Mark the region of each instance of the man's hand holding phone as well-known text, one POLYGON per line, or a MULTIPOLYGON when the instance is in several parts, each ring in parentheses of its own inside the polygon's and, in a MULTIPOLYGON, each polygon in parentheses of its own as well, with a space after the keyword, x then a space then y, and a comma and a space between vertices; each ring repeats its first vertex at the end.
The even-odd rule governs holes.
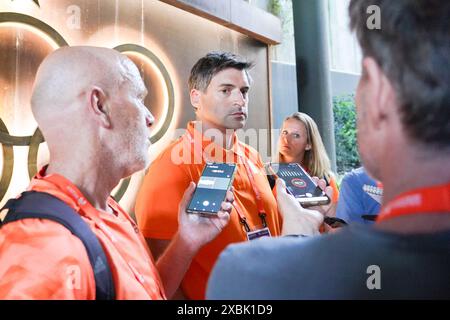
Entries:
POLYGON ((323 222, 324 217, 320 211, 303 208, 294 196, 288 193, 287 191, 285 182, 281 179, 277 179, 276 181, 277 203, 279 212, 283 219, 282 235, 298 235, 311 236, 319 234, 319 228, 323 222))
POLYGON ((186 210, 193 196, 195 188, 195 183, 191 182, 184 194, 179 206, 179 214, 178 219, 179 227, 178 232, 180 236, 189 246, 192 252, 197 252, 202 247, 217 237, 229 222, 232 205, 234 198, 232 191, 232 187, 226 194, 225 199, 221 204, 220 210, 214 215, 204 216, 204 215, 188 213, 186 210))

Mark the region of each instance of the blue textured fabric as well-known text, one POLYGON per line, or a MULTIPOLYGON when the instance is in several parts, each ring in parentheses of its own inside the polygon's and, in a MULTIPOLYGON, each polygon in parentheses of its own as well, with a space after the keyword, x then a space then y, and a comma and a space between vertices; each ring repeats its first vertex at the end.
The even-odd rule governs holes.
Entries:
POLYGON ((376 181, 369 177, 365 171, 361 166, 360 168, 353 170, 345 175, 340 186, 340 193, 336 213, 336 217, 340 218, 350 224, 355 222, 365 224, 371 224, 374 222, 361 217, 364 215, 376 215, 379 213, 381 205, 363 190, 364 185, 376 187, 376 181))

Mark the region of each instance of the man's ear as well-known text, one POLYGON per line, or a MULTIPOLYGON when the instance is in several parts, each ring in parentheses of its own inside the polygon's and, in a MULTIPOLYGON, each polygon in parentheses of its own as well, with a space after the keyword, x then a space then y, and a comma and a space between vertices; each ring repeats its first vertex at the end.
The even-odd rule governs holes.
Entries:
POLYGON ((109 128, 112 126, 110 118, 110 110, 109 106, 107 102, 107 97, 105 93, 102 88, 95 86, 89 91, 89 103, 90 101, 89 108, 90 112, 92 112, 95 118, 102 127, 109 128))
POLYGON ((366 102, 367 100, 371 106, 369 110, 375 128, 379 127, 381 123, 385 120, 392 109, 392 104, 394 101, 395 96, 392 84, 376 61, 370 57, 365 57, 362 64, 364 69, 366 102))
POLYGON ((201 92, 200 91, 196 89, 192 89, 190 92, 190 99, 191 103, 195 110, 196 111, 199 109, 200 103, 201 92))

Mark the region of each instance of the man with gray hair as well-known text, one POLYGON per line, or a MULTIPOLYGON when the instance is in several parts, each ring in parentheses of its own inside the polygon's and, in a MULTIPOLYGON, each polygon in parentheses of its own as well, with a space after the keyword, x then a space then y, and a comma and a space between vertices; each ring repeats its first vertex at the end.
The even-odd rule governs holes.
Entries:
MULTIPOLYGON (((207 297, 214 299, 450 299, 450 176, 450 48, 449 43, 450 17, 450 2, 439 0, 352 0, 349 9, 352 29, 356 32, 363 51, 362 72, 356 95, 358 138, 359 151, 366 169, 376 179, 382 182, 384 190, 382 208, 375 226, 351 226, 332 235, 307 238, 291 238, 262 240, 257 243, 231 246, 222 253, 211 275, 207 297), (381 30, 367 28, 367 8, 372 5, 378 6, 382 16, 381 30), (266 268, 268 259, 272 262, 266 268)), ((305 215, 304 209, 298 206, 293 215, 305 215)))

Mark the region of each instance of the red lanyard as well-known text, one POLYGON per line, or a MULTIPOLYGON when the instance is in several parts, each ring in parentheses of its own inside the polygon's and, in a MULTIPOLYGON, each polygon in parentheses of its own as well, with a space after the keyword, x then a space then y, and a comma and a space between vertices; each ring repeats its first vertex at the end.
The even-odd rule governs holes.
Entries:
POLYGON ((450 213, 450 182, 449 184, 420 189, 405 193, 395 198, 383 207, 380 214, 378 215, 377 222, 383 221, 391 218, 413 214, 442 213, 450 213))
MULTIPOLYGON (((85 214, 91 212, 96 213, 89 215, 89 218, 93 220, 111 239, 114 243, 115 238, 101 220, 97 216, 98 210, 91 205, 77 187, 76 187, 68 180, 64 177, 60 175, 56 174, 49 174, 51 175, 45 176, 45 180, 52 183, 65 193, 71 197, 77 204, 80 209, 82 215, 87 215, 85 214)), ((124 215, 128 222, 129 221, 136 233, 138 233, 138 228, 135 222, 131 218, 124 215)), ((110 204, 111 197, 108 201, 108 204, 112 210, 118 211, 119 210, 110 204)), ((45 166, 43 170, 47 169, 45 166)))
MULTIPOLYGON (((254 192, 258 209, 258 214, 262 222, 263 228, 267 228, 266 215, 262 201, 261 195, 256 185, 254 176, 250 167, 247 161, 243 155, 236 153, 244 166, 251 185, 254 192)), ((251 230, 246 220, 247 220, 243 212, 239 206, 235 202, 233 205, 240 218, 240 222, 244 227, 247 232, 250 232, 251 230)), ((194 138, 192 133, 188 130, 186 136, 190 143, 194 145, 194 138)), ((203 154, 203 155, 207 161, 207 155, 203 154)), ((202 147, 202 154, 203 152, 203 145, 202 147)))
MULTIPOLYGON (((240 158, 244 166, 254 192, 258 209, 258 214, 262 222, 262 227, 265 228, 267 227, 266 214, 263 206, 261 194, 256 186, 254 176, 248 164, 247 160, 243 156, 239 155, 239 160, 240 158)), ((240 222, 245 228, 246 232, 250 232, 251 230, 246 220, 247 220, 240 207, 235 203, 233 204, 240 218, 240 222)))

